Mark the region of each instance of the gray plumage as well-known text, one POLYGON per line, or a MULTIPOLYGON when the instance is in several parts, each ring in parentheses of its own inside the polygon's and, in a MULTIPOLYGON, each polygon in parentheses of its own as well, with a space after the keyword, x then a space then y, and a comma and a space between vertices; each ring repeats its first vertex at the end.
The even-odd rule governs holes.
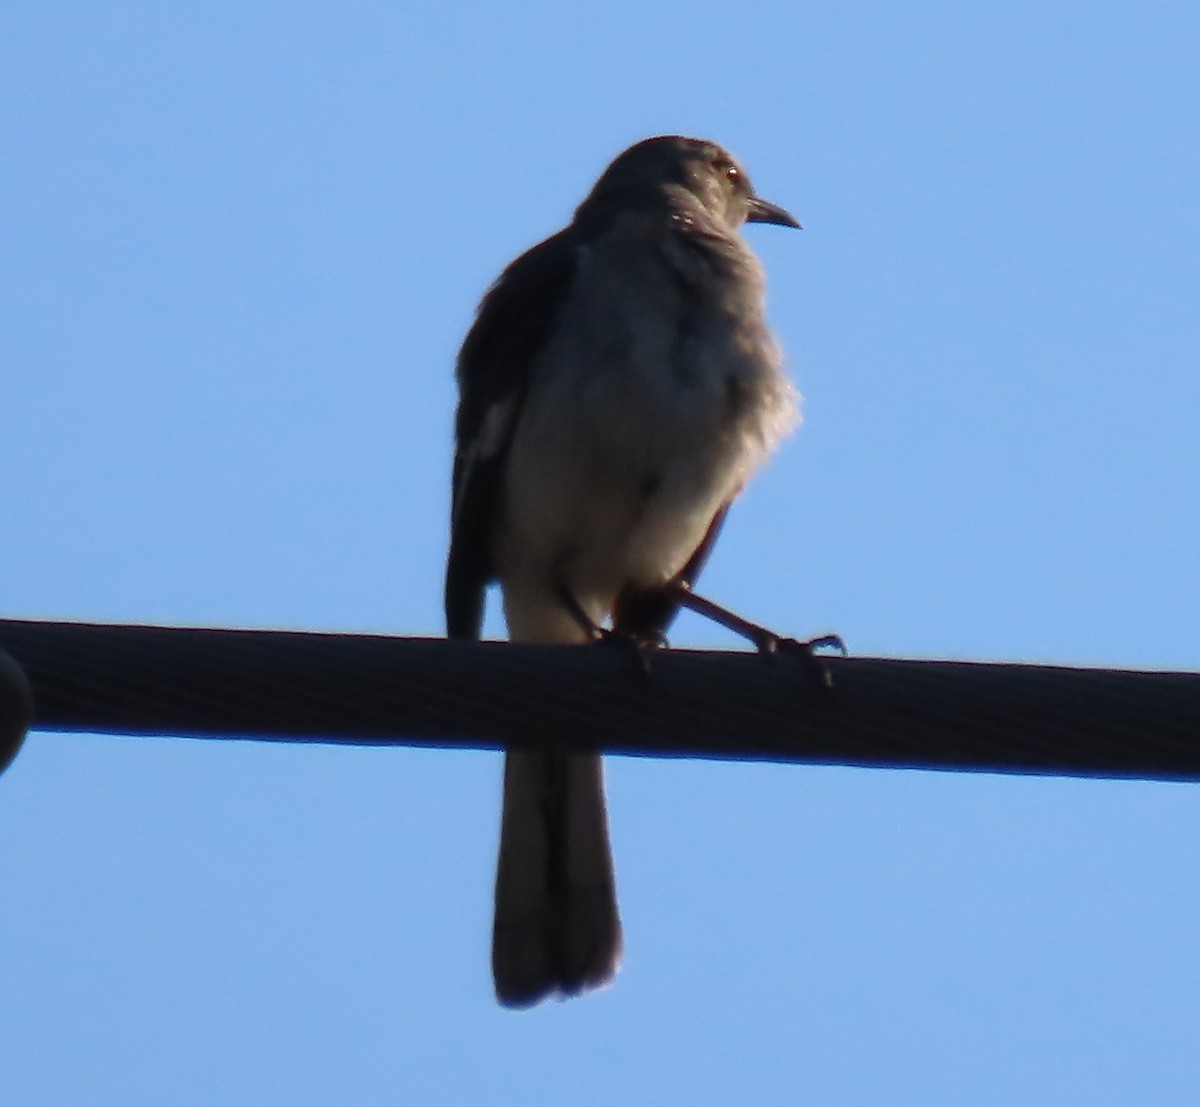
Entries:
MULTIPOLYGON (((580 644, 596 638, 584 619, 642 639, 663 633, 676 611, 667 586, 698 574, 730 502, 797 418, 795 394, 765 319, 762 267, 738 232, 746 220, 799 226, 787 212, 756 197, 745 174, 729 154, 711 142, 668 135, 641 142, 620 155, 602 175, 568 227, 512 262, 485 297, 460 354, 452 533, 446 584, 447 626, 451 637, 478 637, 487 583, 500 581, 510 640, 580 644)), ((507 754, 493 941, 493 973, 500 1002, 521 1007, 554 993, 570 995, 610 980, 620 959, 621 939, 599 756, 514 752, 507 754)))

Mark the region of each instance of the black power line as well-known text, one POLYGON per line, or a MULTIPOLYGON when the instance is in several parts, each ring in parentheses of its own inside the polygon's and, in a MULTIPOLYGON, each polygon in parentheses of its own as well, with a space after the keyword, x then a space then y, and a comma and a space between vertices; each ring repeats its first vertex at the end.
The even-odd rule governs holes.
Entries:
POLYGON ((0 671, 0 720, 9 719, 11 733, 24 733, 21 671, 33 691, 32 728, 126 734, 482 748, 549 745, 641 755, 755 759, 806 763, 1200 780, 1200 674, 932 661, 827 658, 834 687, 825 690, 800 655, 678 650, 654 652, 644 673, 632 651, 615 646, 536 646, 358 635, 106 625, 0 620, 0 646, 17 665, 0 671))
POLYGON ((0 774, 4 771, 15 756, 20 747, 33 716, 32 692, 22 669, 12 657, 0 647, 0 774))

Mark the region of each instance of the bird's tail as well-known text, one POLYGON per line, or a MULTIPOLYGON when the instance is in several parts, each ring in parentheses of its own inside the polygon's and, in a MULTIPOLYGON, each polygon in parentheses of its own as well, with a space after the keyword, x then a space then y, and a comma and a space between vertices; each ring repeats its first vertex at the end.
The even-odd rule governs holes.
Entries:
POLYGON ((492 965, 498 1001, 514 1008, 530 1005, 551 994, 571 995, 606 983, 615 974, 621 954, 621 936, 604 793, 602 762, 599 755, 512 751, 506 755, 503 810, 495 900, 492 965))

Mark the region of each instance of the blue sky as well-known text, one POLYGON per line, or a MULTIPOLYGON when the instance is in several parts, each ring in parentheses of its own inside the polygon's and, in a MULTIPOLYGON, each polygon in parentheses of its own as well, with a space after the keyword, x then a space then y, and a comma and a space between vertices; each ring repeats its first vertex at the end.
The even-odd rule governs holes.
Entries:
MULTIPOLYGON (((456 352, 478 297, 508 258, 562 225, 606 161, 641 136, 674 131, 719 139, 743 160, 762 194, 796 212, 806 230, 748 229, 768 269, 771 314, 805 400, 806 423, 735 509, 703 585, 717 600, 796 635, 839 630, 856 654, 1196 669, 1200 653, 1197 411, 1200 407, 1200 12, 1185 3, 894 4, 616 3, 598 9, 553 5, 70 4, 9 5, 0 19, 0 358, 3 368, 0 612, 8 616, 438 634, 456 352)), ((1200 795, 1195 786, 611 759, 610 803, 628 945, 624 971, 608 992, 518 1015, 494 1007, 487 964, 500 760, 494 753, 312 748, 34 733, 0 785, 0 1063, 7 1095, 20 1104, 379 1103, 1190 1103, 1200 1082, 1200 878, 1195 861, 1200 795)), ((718 629, 685 618, 672 636, 680 645, 730 645, 718 629)))

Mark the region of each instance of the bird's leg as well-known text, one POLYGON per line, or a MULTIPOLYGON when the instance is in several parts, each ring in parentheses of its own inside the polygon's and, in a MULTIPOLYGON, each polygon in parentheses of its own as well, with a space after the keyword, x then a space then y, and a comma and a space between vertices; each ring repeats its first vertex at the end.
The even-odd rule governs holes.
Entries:
POLYGON ((558 591, 560 599, 573 619, 593 642, 612 644, 631 652, 639 671, 645 675, 650 673, 648 654, 652 650, 667 647, 666 636, 660 632, 639 635, 601 626, 594 622, 574 595, 565 585, 560 585, 558 591))
POLYGON ((819 662, 813 651, 824 648, 835 649, 846 655, 848 651, 840 636, 831 634, 804 641, 782 636, 733 612, 694 592, 686 580, 678 579, 667 586, 671 595, 681 606, 713 621, 751 642, 761 654, 773 654, 798 651, 810 661, 820 683, 829 687, 832 682, 828 672, 819 662))
POLYGON ((557 591, 560 600, 572 618, 592 642, 603 640, 609 634, 605 629, 594 622, 569 588, 564 585, 559 585, 557 591))

